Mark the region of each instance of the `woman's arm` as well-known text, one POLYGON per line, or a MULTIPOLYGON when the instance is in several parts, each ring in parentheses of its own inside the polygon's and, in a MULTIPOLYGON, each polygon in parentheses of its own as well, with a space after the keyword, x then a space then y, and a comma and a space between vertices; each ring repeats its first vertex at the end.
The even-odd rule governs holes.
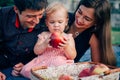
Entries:
POLYGON ((93 34, 90 40, 90 44, 91 54, 92 61, 96 62, 100 62, 101 61, 100 54, 101 56, 100 51, 99 42, 95 35, 93 34))
POLYGON ((66 38, 67 37, 63 37, 66 39, 63 41, 63 45, 61 42, 60 46, 64 47, 66 57, 69 59, 73 59, 71 60, 75 59, 76 55, 75 43, 73 38, 71 34, 70 36, 66 38))

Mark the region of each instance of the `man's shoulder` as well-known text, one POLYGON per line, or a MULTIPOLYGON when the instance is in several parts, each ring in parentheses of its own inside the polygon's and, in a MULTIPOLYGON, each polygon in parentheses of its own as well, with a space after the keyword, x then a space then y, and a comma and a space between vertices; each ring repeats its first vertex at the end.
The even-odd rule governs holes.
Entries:
POLYGON ((5 15, 9 13, 13 12, 13 6, 5 6, 7 7, 2 7, 0 10, 1 15, 5 15))
POLYGON ((7 7, 2 7, 0 10, 0 29, 3 28, 9 27, 5 25, 9 24, 8 23, 12 22, 15 17, 13 16, 15 16, 15 12, 14 11, 13 6, 5 6, 7 7))

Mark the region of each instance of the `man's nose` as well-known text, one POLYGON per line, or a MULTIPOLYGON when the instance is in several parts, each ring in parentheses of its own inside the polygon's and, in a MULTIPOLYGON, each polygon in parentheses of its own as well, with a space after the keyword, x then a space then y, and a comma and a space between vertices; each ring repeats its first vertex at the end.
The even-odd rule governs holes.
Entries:
POLYGON ((34 17, 33 23, 34 21, 37 25, 39 23, 40 19, 40 18, 36 16, 37 17, 34 17))

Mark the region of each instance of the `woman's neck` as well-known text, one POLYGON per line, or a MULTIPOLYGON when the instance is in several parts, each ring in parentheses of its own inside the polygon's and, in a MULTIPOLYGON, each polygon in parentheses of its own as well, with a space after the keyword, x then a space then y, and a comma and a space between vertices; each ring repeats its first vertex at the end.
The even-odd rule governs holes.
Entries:
POLYGON ((72 33, 74 38, 76 37, 86 29, 78 28, 73 24, 72 24, 69 31, 68 32, 68 33, 72 33))

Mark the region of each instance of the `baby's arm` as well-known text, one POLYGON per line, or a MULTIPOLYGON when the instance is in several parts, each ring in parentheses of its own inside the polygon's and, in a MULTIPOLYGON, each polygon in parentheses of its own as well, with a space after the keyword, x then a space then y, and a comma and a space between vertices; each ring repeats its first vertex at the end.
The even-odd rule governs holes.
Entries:
POLYGON ((49 36, 48 32, 42 32, 42 33, 38 35, 38 39, 37 42, 34 47, 34 53, 38 55, 41 54, 42 54, 43 51, 48 47, 50 39, 49 40, 49 36))
POLYGON ((75 59, 76 55, 75 43, 73 38, 71 34, 69 34, 69 37, 64 37, 65 39, 63 42, 63 44, 59 44, 64 47, 66 57, 69 59, 73 59, 71 60, 75 59))

